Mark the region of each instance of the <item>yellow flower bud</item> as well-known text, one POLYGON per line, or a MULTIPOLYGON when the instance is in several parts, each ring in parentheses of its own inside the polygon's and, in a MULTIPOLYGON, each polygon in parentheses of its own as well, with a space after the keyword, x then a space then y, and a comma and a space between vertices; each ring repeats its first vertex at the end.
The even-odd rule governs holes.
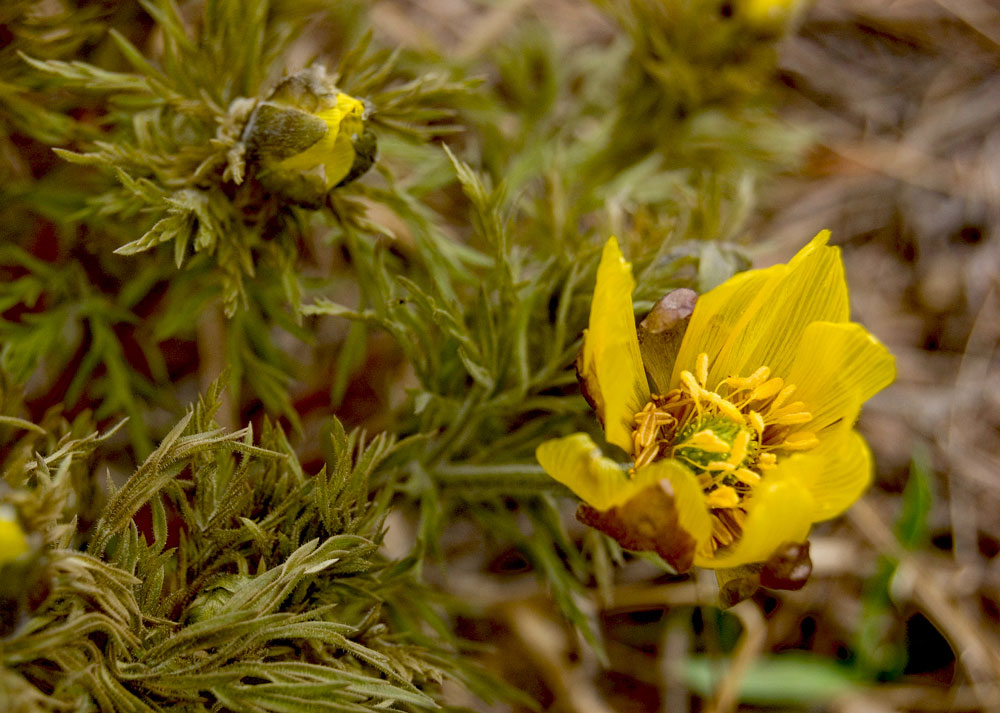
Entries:
POLYGON ((27 538, 18 521, 15 512, 8 506, 0 506, 0 566, 17 559, 29 550, 27 538))
POLYGON ((337 89, 320 65, 283 79, 265 100, 258 102, 249 117, 242 139, 256 176, 264 188, 295 203, 309 207, 321 207, 328 191, 358 178, 373 165, 377 150, 376 136, 366 124, 370 111, 364 102, 337 89))
POLYGON ((762 30, 781 32, 789 22, 800 14, 806 7, 804 0, 742 0, 741 5, 742 14, 751 25, 762 30))

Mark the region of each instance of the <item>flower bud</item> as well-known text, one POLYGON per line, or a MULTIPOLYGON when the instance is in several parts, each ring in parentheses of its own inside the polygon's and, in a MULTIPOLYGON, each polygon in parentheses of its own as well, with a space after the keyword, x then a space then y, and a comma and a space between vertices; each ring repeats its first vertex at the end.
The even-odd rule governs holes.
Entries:
POLYGON ((803 0, 741 0, 741 12, 751 26, 762 32, 780 34, 791 24, 795 22, 809 5, 803 0))
POLYGON ((28 536, 22 528, 15 509, 7 504, 0 504, 0 638, 9 635, 23 619, 23 615, 39 604, 48 595, 48 582, 44 574, 44 564, 40 554, 40 538, 36 535, 28 536))
POLYGON ((373 165, 377 151, 376 136, 366 124, 371 110, 365 103, 337 89, 321 66, 315 66, 283 79, 265 100, 258 102, 250 116, 242 136, 248 158, 264 188, 293 202, 308 207, 320 207, 330 189, 351 182, 363 174, 373 165))
POLYGON ((17 519, 16 514, 10 506, 0 504, 0 566, 16 560, 28 551, 28 540, 17 519))

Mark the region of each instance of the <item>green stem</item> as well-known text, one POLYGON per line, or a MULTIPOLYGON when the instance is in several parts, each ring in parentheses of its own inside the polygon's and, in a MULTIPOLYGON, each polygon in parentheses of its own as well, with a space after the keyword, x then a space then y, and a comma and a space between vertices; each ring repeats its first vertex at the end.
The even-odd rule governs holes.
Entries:
POLYGON ((434 477, 442 487, 450 489, 466 489, 478 491, 500 491, 511 494, 529 492, 535 493, 564 491, 564 487, 554 480, 538 464, 520 463, 487 465, 460 464, 441 466, 433 470, 434 477))

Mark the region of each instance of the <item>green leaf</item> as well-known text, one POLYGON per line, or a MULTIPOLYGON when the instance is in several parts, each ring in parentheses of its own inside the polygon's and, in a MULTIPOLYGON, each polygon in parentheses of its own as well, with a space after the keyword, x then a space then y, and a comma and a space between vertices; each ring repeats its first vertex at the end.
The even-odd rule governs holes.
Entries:
MULTIPOLYGON (((780 654, 756 659, 746 673, 741 686, 738 701, 750 705, 784 706, 819 705, 827 703, 856 689, 859 684, 851 670, 822 657, 805 654, 780 654)), ((682 664, 681 671, 685 684, 693 691, 704 697, 709 697, 727 673, 729 662, 723 662, 702 655, 688 657, 682 664)))
POLYGON ((929 539, 928 526, 928 519, 933 503, 933 478, 929 454, 922 448, 915 451, 911 460, 910 474, 902 496, 902 508, 895 525, 895 533, 901 544, 908 549, 919 549, 925 545, 929 539))

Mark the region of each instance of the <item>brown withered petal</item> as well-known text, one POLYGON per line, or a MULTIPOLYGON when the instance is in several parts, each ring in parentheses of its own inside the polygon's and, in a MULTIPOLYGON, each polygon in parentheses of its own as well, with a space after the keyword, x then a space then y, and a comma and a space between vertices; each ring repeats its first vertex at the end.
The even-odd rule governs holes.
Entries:
POLYGON ((644 367, 660 393, 664 393, 668 390, 674 365, 684 334, 699 295, 693 289, 679 288, 669 292, 658 301, 639 325, 637 331, 639 345, 644 367))
POLYGON ((804 586, 812 572, 812 564, 809 552, 809 541, 799 543, 787 543, 778 548, 774 555, 764 564, 760 577, 760 584, 768 589, 797 590, 804 586))
POLYGON ((716 570, 716 574, 719 585, 719 597, 722 607, 728 608, 752 596, 760 586, 760 580, 761 564, 753 564, 733 568, 716 570))
POLYGON ((753 595, 759 587, 775 590, 798 590, 804 586, 813 570, 809 552, 809 541, 800 543, 792 542, 786 543, 777 549, 774 555, 766 562, 725 569, 716 570, 722 606, 728 608, 753 595))
POLYGON ((598 529, 613 538, 625 549, 636 551, 654 551, 678 572, 685 572, 692 566, 696 541, 680 524, 672 486, 669 480, 664 479, 640 492, 624 504, 605 511, 600 511, 586 504, 581 504, 577 511, 577 519, 586 525, 598 529))

